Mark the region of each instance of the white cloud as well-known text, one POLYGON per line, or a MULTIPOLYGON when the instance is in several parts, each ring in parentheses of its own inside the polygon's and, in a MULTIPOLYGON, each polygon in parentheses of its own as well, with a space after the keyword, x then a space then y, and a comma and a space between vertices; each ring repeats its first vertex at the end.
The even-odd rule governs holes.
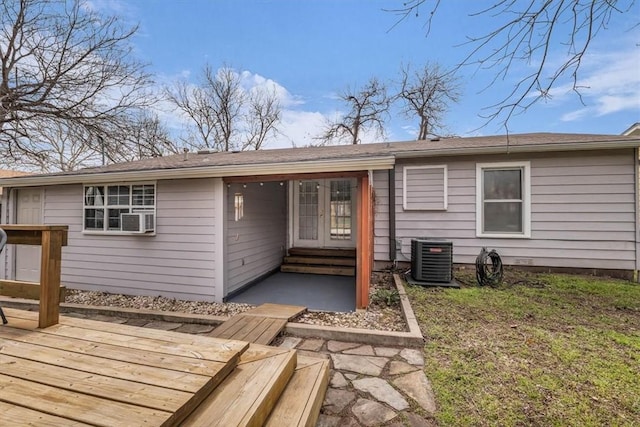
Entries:
MULTIPOLYGON (((638 49, 594 54, 587 57, 581 72, 584 77, 577 81, 577 85, 586 105, 576 110, 568 112, 560 118, 564 121, 575 121, 586 117, 601 116, 631 110, 640 111, 640 74, 638 70, 640 66, 640 57, 638 49)), ((572 86, 568 84, 554 88, 553 97, 556 102, 563 102, 572 92, 572 86)))
POLYGON ((282 119, 279 128, 280 134, 274 140, 267 143, 265 148, 283 148, 295 146, 300 147, 311 145, 315 145, 319 142, 315 138, 319 135, 326 121, 326 116, 319 112, 285 109, 282 113, 282 119))
POLYGON ((258 74, 255 74, 245 70, 241 72, 242 86, 248 91, 259 89, 263 88, 270 92, 275 93, 280 103, 283 108, 299 105, 304 103, 300 97, 295 97, 284 87, 275 81, 264 77, 258 74))

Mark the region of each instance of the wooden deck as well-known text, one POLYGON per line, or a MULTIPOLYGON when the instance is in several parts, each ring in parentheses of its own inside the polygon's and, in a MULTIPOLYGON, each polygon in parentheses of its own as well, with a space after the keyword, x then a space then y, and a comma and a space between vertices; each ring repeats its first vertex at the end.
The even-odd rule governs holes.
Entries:
POLYGON ((59 324, 43 329, 38 329, 38 313, 5 308, 9 323, 0 327, 0 425, 147 426, 165 426, 182 425, 257 426, 265 424, 283 426, 314 425, 326 390, 329 370, 328 361, 303 358, 299 362, 295 351, 264 346, 238 341, 184 334, 73 318, 61 317, 59 324))

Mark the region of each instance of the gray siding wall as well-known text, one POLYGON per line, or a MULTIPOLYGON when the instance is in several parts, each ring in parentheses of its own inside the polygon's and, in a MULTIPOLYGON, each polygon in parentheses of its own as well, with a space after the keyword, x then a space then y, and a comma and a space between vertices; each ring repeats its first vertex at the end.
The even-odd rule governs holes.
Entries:
POLYGON ((62 272, 62 283, 70 288, 104 291, 137 295, 159 295, 191 300, 220 301, 223 295, 215 295, 214 282, 221 266, 216 266, 214 262, 216 251, 223 249, 215 247, 216 217, 222 213, 215 211, 214 179, 208 179, 158 181, 156 196, 156 236, 82 234, 82 185, 71 185, 47 187, 45 193, 44 220, 46 224, 69 224, 68 246, 63 249, 62 272))
POLYGON ((445 183, 446 179, 446 167, 404 167, 403 183, 407 187, 403 189, 406 197, 403 201, 403 206, 405 210, 441 210, 445 209, 447 200, 445 183))
MULTIPOLYGON (((530 155, 479 156, 472 159, 467 158, 425 159, 397 164, 395 171, 396 198, 395 202, 397 238, 402 240, 402 253, 397 256, 397 261, 409 261, 411 238, 420 237, 441 238, 454 241, 454 263, 473 263, 482 246, 495 248, 506 264, 562 267, 634 270, 636 265, 636 230, 634 150, 623 150, 575 153, 554 153, 530 155), (517 161, 531 160, 531 239, 476 238, 476 163, 517 161), (448 209, 442 212, 428 211, 404 211, 402 207, 402 168, 408 165, 448 164, 448 209)), ((386 172, 376 171, 373 180, 376 193, 375 238, 375 260, 388 261, 388 181, 386 172)))
POLYGON ((261 187, 259 183, 248 183, 245 188, 240 184, 231 184, 227 189, 227 219, 226 223, 227 249, 226 257, 227 275, 225 293, 233 292, 244 285, 277 268, 281 265, 285 253, 287 234, 287 210, 286 185, 281 186, 278 182, 265 182, 261 187), (239 221, 235 221, 235 213, 234 198, 236 193, 242 194, 244 202, 244 216, 239 221))

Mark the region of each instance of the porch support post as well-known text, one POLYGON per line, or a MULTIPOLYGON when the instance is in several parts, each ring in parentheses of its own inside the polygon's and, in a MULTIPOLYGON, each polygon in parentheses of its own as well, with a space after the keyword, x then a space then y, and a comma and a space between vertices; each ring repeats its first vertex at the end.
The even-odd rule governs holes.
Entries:
POLYGON ((373 227, 372 226, 372 194, 368 175, 359 178, 358 187, 357 206, 358 228, 356 250, 357 257, 356 276, 356 307, 360 309, 367 308, 369 301, 369 287, 371 274, 372 258, 373 227))

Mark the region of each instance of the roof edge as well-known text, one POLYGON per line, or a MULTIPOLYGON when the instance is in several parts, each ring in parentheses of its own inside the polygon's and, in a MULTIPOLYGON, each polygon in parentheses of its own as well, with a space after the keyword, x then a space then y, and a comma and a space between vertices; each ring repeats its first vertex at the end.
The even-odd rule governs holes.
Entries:
POLYGON ((640 139, 634 140, 619 140, 603 142, 573 143, 535 144, 523 145, 497 146, 470 148, 446 148, 438 150, 423 150, 403 152, 396 152, 394 157, 399 158, 430 157, 466 155, 491 154, 527 153, 568 151, 585 151, 603 149, 614 149, 635 148, 640 147, 640 139))
POLYGON ((380 170, 391 169, 395 163, 395 156, 381 156, 332 160, 305 161, 278 163, 266 163, 246 165, 206 166, 185 168, 155 169, 115 172, 83 173, 63 175, 29 176, 0 179, 0 186, 11 187, 45 186, 84 183, 98 183, 144 181, 168 179, 217 178, 236 176, 271 175, 281 175, 286 167, 286 174, 295 174, 333 172, 347 172, 365 170, 380 170))

